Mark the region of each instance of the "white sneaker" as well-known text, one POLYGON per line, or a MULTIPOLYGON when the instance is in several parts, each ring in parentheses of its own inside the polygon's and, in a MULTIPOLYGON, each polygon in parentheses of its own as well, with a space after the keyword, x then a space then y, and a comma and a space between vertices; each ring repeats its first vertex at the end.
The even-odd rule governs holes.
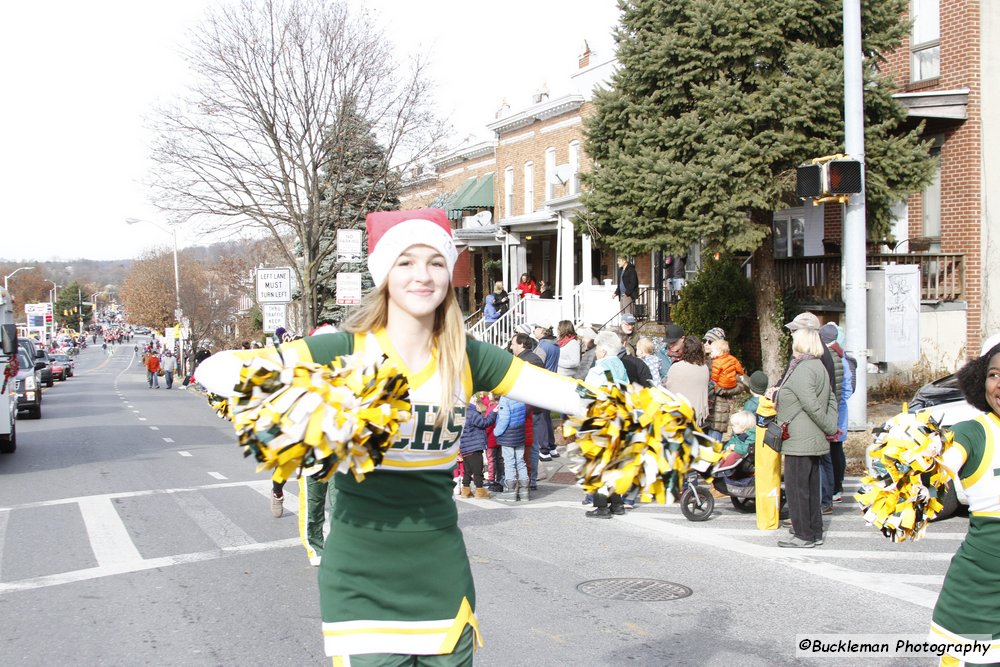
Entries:
POLYGON ((276 518, 280 518, 283 514, 283 496, 281 497, 275 496, 272 492, 272 496, 270 505, 272 516, 276 518))

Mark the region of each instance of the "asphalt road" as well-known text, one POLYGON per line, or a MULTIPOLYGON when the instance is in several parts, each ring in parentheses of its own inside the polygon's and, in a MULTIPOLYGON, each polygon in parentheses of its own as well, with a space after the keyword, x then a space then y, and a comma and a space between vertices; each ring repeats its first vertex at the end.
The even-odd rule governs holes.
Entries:
MULTIPOLYGON (((269 480, 238 449, 229 424, 216 418, 201 395, 181 389, 149 389, 130 344, 108 357, 96 346, 80 354, 76 376, 45 391, 42 420, 20 420, 18 452, 0 459, 0 654, 4 665, 329 665, 323 655, 315 576, 298 539, 293 484, 289 484, 285 516, 275 520, 268 511, 269 480)), ((894 546, 864 524, 856 508, 847 502, 835 509, 823 548, 788 552, 775 546, 781 535, 756 531, 754 518, 721 503, 710 521, 691 524, 676 507, 644 506, 611 520, 586 519, 578 488, 548 481, 565 470, 565 457, 546 465, 540 491, 530 503, 456 500, 477 585, 479 623, 487 642, 475 658, 478 666, 561 665, 931 665, 934 658, 796 655, 797 642, 820 635, 923 637, 948 563, 968 525, 961 517, 932 525, 927 540, 894 546), (675 589, 658 581, 688 587, 692 594, 674 599, 675 589), (594 590, 640 600, 594 598, 594 590), (585 582, 623 578, 649 582, 585 582)))

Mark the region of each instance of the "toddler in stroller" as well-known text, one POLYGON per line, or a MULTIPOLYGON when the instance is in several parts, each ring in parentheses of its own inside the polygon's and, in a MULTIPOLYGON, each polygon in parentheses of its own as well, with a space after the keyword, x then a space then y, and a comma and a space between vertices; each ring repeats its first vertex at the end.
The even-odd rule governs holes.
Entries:
POLYGON ((724 494, 729 495, 737 509, 746 510, 751 508, 755 493, 754 472, 754 450, 756 417, 748 411, 742 410, 731 415, 729 421, 732 435, 725 445, 721 458, 712 469, 713 483, 714 488, 724 494))

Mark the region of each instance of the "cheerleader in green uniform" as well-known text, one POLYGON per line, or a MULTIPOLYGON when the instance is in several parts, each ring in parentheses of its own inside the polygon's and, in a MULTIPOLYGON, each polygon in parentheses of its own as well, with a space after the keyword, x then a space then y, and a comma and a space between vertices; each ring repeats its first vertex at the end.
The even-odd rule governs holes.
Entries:
POLYGON ((987 654, 943 655, 940 664, 950 666, 1000 663, 1000 335, 993 335, 983 346, 980 357, 970 362, 958 372, 959 383, 968 402, 985 414, 953 426, 954 442, 943 454, 945 466, 960 481, 968 496, 970 513, 968 534, 953 558, 933 613, 931 637, 934 642, 972 643, 972 636, 993 638, 987 654))
MULTIPOLYGON (((304 338, 281 346, 282 363, 311 362, 327 364, 340 355, 355 355, 374 361, 386 356, 405 372, 409 383, 411 413, 379 467, 359 483, 351 475, 337 474, 333 479, 337 494, 319 574, 325 648, 334 665, 471 665, 475 643, 482 644, 475 614, 475 592, 464 542, 458 526, 452 479, 467 404, 474 392, 489 391, 549 410, 579 415, 584 409, 573 380, 524 363, 503 350, 467 337, 451 281, 457 255, 448 218, 441 209, 371 213, 368 217, 369 268, 376 286, 337 334, 304 338)), ((255 355, 277 355, 274 350, 218 353, 199 366, 196 378, 212 392, 231 397, 243 364, 255 355)))

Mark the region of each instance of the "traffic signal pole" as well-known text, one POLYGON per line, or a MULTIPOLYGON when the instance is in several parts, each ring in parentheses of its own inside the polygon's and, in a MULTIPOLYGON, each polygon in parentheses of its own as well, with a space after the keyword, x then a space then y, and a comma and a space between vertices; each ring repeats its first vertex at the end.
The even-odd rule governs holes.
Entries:
POLYGON ((843 0, 845 148, 847 154, 861 163, 861 194, 850 196, 844 210, 844 234, 842 250, 842 280, 845 309, 846 349, 858 362, 853 394, 848 403, 849 427, 853 429, 867 429, 867 336, 866 213, 864 188, 865 168, 863 78, 863 63, 860 0, 843 0))

